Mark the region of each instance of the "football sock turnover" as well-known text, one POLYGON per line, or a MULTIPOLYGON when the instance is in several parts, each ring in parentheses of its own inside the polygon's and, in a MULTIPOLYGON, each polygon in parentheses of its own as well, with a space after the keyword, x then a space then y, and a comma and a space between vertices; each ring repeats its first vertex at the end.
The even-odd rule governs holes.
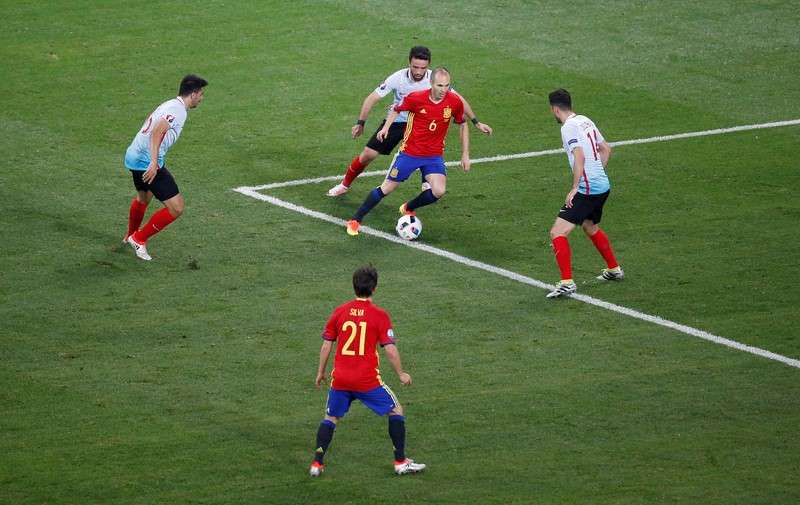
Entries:
POLYGON ((367 165, 361 163, 359 156, 356 156, 351 162, 346 172, 344 179, 342 183, 344 186, 349 187, 355 179, 363 172, 367 165))
POLYGON ((314 459, 318 464, 323 464, 323 459, 331 442, 336 426, 332 421, 325 419, 320 423, 317 434, 316 441, 316 446, 314 459))
POLYGON ((431 189, 429 189, 422 192, 416 197, 412 200, 407 203, 405 208, 409 211, 412 211, 424 206, 435 203, 438 199, 433 193, 431 189))
POLYGON ((389 415, 388 429, 394 448, 394 453, 395 461, 405 461, 405 456, 404 448, 405 444, 405 425, 404 416, 396 415, 389 415))
POLYGON ((608 268, 611 269, 615 268, 619 266, 612 249, 609 239, 602 229, 600 229, 594 234, 589 237, 606 262, 608 268))
POLYGON ((552 241, 552 246, 558 266, 560 270, 562 280, 567 280, 572 279, 571 262, 571 251, 568 239, 564 236, 556 236, 552 241))
POLYGON ((155 213, 153 215, 150 219, 139 231, 135 232, 133 237, 136 242, 142 244, 146 243, 151 236, 161 231, 176 219, 169 211, 166 206, 155 213))
POLYGON ((375 187, 369 194, 355 214, 354 213, 353 219, 361 222, 366 214, 380 202, 385 196, 380 187, 375 187))
POLYGON ((137 198, 133 198, 129 211, 129 226, 127 235, 130 236, 138 230, 142 222, 148 206, 148 203, 142 203, 137 198))

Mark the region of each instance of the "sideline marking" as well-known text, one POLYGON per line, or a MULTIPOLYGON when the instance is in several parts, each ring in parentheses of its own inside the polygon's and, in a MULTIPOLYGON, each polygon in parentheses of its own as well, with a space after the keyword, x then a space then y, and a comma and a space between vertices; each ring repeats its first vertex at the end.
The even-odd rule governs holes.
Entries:
MULTIPOLYGON (((705 331, 588 296, 574 293, 571 298, 621 314, 665 327, 720 345, 783 363, 789 366, 800 369, 800 360, 794 359, 763 349, 712 334, 705 331)), ((422 243, 405 241, 396 236, 362 225, 360 231, 389 241, 446 258, 458 263, 492 273, 525 284, 549 290, 555 289, 553 285, 501 268, 422 243)), ((317 183, 341 179, 340 175, 294 180, 255 186, 244 186, 232 189, 235 192, 311 217, 341 226, 347 225, 344 220, 285 201, 259 192, 263 190, 317 183)), ((800 119, 790 120, 740 126, 612 142, 611 146, 631 145, 658 142, 752 130, 800 125, 800 119)), ((534 157, 563 153, 563 148, 473 159, 472 164, 534 157)), ((386 170, 363 172, 360 176, 371 176, 384 175, 386 170)), ((458 160, 444 163, 448 166, 458 166, 458 160)))
MULTIPOLYGON (((608 145, 615 146, 630 145, 650 143, 705 136, 717 135, 742 131, 800 125, 800 119, 790 120, 748 125, 717 129, 660 136, 612 142, 608 145)), ((536 157, 554 154, 563 154, 563 148, 553 149, 472 159, 472 164, 536 157)), ((300 185, 321 183, 322 182, 342 179, 342 174, 336 175, 294 180, 248 187, 255 190, 263 190, 300 185)), ((363 172, 359 177, 385 175, 387 169, 363 172)), ((446 166, 458 166, 460 161, 450 161, 445 163, 446 166)))
MULTIPOLYGON (((621 314, 672 329, 707 341, 783 363, 792 367, 800 369, 800 361, 756 347, 750 346, 685 325, 656 316, 644 313, 582 294, 574 294, 571 298, 621 314)), ((406 241, 396 236, 362 225, 360 232, 442 257, 458 263, 488 272, 525 284, 544 289, 553 290, 554 286, 521 274, 485 263, 422 243, 406 241)), ((303 207, 271 196, 259 193, 257 189, 250 187, 240 187, 233 190, 238 193, 311 217, 343 227, 347 223, 339 218, 303 207)))

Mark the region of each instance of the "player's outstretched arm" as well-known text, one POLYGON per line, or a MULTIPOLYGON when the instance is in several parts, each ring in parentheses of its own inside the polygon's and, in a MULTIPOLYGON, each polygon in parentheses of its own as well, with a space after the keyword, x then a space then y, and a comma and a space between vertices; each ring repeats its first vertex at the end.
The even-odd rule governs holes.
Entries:
POLYGON ((324 340, 320 350, 319 359, 319 363, 315 383, 316 387, 318 388, 327 380, 326 371, 328 360, 333 347, 333 342, 328 340, 324 340))
POLYGON ((379 141, 383 141, 387 137, 389 130, 395 119, 399 116, 399 112, 398 112, 393 109, 388 113, 386 120, 382 129, 376 134, 376 137, 379 141))
POLYGON ((460 97, 464 106, 464 113, 467 117, 475 126, 479 130, 487 135, 491 135, 493 133, 493 129, 488 125, 479 121, 476 115, 467 100, 462 96, 453 90, 452 91, 453 93, 460 97))
POLYGON ((464 172, 469 172, 471 165, 471 161, 469 157, 469 129, 465 123, 459 124, 460 128, 459 134, 461 143, 462 151, 461 166, 464 172))
POLYGON ((411 376, 407 373, 403 371, 399 351, 395 344, 388 344, 383 347, 385 353, 393 368, 397 374, 400 381, 403 385, 411 385, 412 381, 411 376))
POLYGON ((487 124, 481 122, 476 119, 478 118, 473 118, 472 121, 474 125, 475 123, 476 128, 487 135, 492 135, 493 131, 493 129, 487 124))
POLYGON ((369 113, 374 106, 381 98, 376 92, 372 92, 364 99, 358 118, 357 123, 353 126, 351 131, 353 140, 363 133, 364 127, 363 123, 367 120, 369 113))

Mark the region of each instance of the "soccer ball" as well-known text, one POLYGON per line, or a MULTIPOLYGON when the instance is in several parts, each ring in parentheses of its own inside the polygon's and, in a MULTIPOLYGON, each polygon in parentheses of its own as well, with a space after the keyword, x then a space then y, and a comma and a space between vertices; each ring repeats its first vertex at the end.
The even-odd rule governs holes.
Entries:
POLYGON ((397 220, 396 230, 397 234, 402 238, 409 241, 417 239, 421 233, 422 229, 422 223, 418 217, 410 215, 403 215, 397 220))

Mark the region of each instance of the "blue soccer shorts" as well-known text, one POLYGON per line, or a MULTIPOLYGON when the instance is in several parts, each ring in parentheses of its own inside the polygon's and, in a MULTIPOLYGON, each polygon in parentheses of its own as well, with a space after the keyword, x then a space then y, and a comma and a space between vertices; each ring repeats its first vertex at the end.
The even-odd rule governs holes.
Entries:
POLYGON ((390 169, 386 178, 391 181, 396 182, 404 182, 418 168, 421 172, 424 179, 429 174, 439 174, 446 175, 447 171, 442 156, 422 157, 412 156, 405 153, 401 152, 390 169))
POLYGON ((329 391, 326 408, 326 414, 330 416, 340 418, 344 416, 348 411, 352 402, 357 399, 376 414, 382 416, 388 414, 398 403, 396 398, 390 388, 386 384, 365 392, 331 389, 329 391))

